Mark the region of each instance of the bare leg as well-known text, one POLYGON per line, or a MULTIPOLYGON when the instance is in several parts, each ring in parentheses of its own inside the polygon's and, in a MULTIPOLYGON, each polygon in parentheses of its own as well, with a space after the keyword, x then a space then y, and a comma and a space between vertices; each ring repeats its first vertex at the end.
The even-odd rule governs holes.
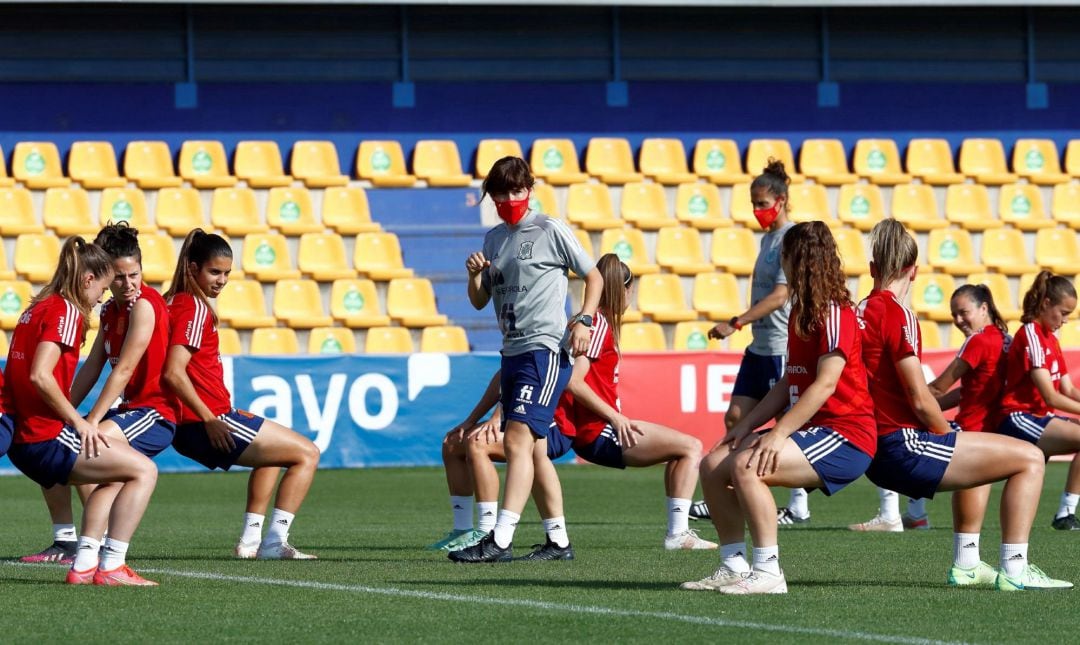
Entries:
POLYGON ((281 469, 277 467, 260 467, 252 470, 249 476, 247 491, 247 499, 246 512, 261 515, 265 515, 268 506, 281 469))
MULTIPOLYGON (((1049 422, 1037 444, 1038 448, 1048 457, 1080 451, 1080 424, 1060 419, 1054 419, 1049 422)), ((1074 457, 1069 469, 1065 486, 1065 493, 1080 494, 1080 460, 1074 457)))
POLYGON ((758 475, 756 465, 753 469, 746 466, 753 451, 747 446, 731 457, 731 476, 742 512, 746 517, 755 548, 777 546, 777 536, 776 507, 770 486, 782 486, 788 488, 819 487, 824 484, 794 440, 788 439, 781 450, 776 471, 763 477, 758 475))
POLYGON ((238 464, 258 469, 269 466, 283 467, 287 469, 278 487, 275 508, 294 514, 298 511, 311 485, 318 463, 320 454, 318 449, 311 441, 287 428, 269 420, 265 420, 255 439, 244 451, 238 460, 238 464))
POLYGON ((504 448, 507 459, 507 471, 503 505, 503 509, 520 515, 526 504, 532 487, 534 472, 533 452, 537 439, 526 424, 518 421, 510 421, 506 426, 504 437, 504 448))
POLYGON ((555 467, 547 455, 547 439, 539 439, 535 444, 533 455, 534 471, 535 475, 533 484, 532 493, 539 512, 542 519, 549 519, 564 516, 563 499, 561 484, 555 467))
POLYGON ((668 467, 665 472, 665 485, 667 496, 682 499, 690 499, 696 487, 702 447, 698 439, 689 435, 661 425, 642 421, 632 422, 644 435, 636 435, 637 443, 632 447, 623 449, 623 459, 627 466, 642 467, 668 462, 668 467))
MULTIPOLYGON (((122 542, 130 542, 145 510, 156 484, 157 470, 152 461, 122 441, 113 441, 111 447, 102 451, 99 457, 92 459, 78 458, 69 479, 72 484, 106 483, 119 482, 122 488, 114 495, 110 495, 110 487, 98 487, 89 497, 84 513, 86 518, 99 518, 105 515, 111 537, 122 542)), ((84 535, 86 530, 84 521, 84 535)))
POLYGON ((49 488, 41 488, 44 499, 49 512, 50 517, 53 524, 74 524, 71 500, 71 487, 59 484, 49 488))
POLYGON ((472 477, 470 475, 467 459, 467 447, 464 440, 460 437, 457 430, 453 430, 445 436, 442 446, 442 459, 449 492, 450 496, 459 496, 466 497, 474 494, 472 477))
POLYGON ((953 523, 954 531, 958 533, 980 533, 984 519, 986 509, 991 490, 990 484, 956 491, 952 495, 953 523))
POLYGON ((495 461, 504 462, 506 458, 503 444, 499 442, 490 444, 475 440, 467 443, 467 460, 475 492, 475 502, 498 502, 500 483, 498 473, 494 465, 495 461))
POLYGON ((721 544, 729 544, 745 542, 745 521, 738 497, 732 487, 730 455, 730 448, 725 444, 716 446, 701 462, 700 474, 703 493, 710 510, 711 520, 717 532, 721 544))

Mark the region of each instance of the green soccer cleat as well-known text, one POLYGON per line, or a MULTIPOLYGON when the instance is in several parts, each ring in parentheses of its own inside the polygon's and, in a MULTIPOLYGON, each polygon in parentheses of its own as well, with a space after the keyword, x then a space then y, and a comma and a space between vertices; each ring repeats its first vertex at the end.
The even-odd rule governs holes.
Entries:
POLYGON ((978 565, 969 569, 953 566, 949 572, 947 582, 949 586, 994 585, 997 579, 998 572, 987 563, 980 561, 978 565))
POLYGON ((433 551, 446 550, 449 544, 459 537, 473 530, 474 529, 455 530, 450 531, 440 540, 425 547, 425 550, 433 551))
POLYGON ((467 548, 476 544, 488 533, 478 529, 469 529, 450 540, 450 542, 441 549, 447 551, 455 551, 467 548))
POLYGON ((1071 589, 1073 584, 1066 581, 1052 579, 1039 568, 1029 564, 1021 576, 1014 578, 1006 575, 1004 570, 1000 570, 996 578, 996 586, 999 591, 1015 591, 1030 590, 1034 591, 1066 589, 1071 589))

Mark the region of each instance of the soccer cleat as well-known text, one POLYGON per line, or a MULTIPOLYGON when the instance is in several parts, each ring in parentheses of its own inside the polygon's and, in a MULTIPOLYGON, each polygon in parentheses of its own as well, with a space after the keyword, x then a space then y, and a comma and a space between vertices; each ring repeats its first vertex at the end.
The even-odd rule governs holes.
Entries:
POLYGON ((1069 514, 1064 516, 1055 518, 1051 525, 1053 529, 1071 531, 1080 530, 1080 521, 1075 514, 1069 514))
POLYGON ((684 582, 680 585, 680 589, 698 591, 716 591, 723 587, 733 584, 741 579, 745 575, 749 575, 749 571, 745 574, 738 573, 722 564, 713 574, 700 580, 684 582))
POLYGON ((782 572, 778 575, 758 570, 753 570, 750 572, 742 575, 740 579, 729 585, 724 586, 717 589, 720 593, 735 595, 764 594, 787 594, 786 578, 782 572))
POLYGON ((706 502, 704 501, 698 501, 691 504, 688 514, 689 518, 693 520, 707 520, 711 519, 710 511, 706 502))
POLYGON ((458 563, 498 563, 509 562, 513 559, 512 552, 512 544, 504 548, 498 546, 494 539, 494 530, 486 535, 476 544, 466 548, 450 552, 447 558, 458 563))
POLYGON ((433 551, 444 550, 457 538, 464 534, 468 533, 474 529, 465 529, 461 530, 455 529, 450 531, 441 539, 433 543, 426 546, 424 550, 433 551))
POLYGON ((992 585, 996 583, 998 572, 991 566, 984 562, 980 561, 978 565, 969 569, 953 566, 948 573, 947 584, 953 586, 992 585))
POLYGON ((23 563, 51 563, 70 564, 74 563, 77 550, 77 542, 73 541, 55 541, 52 545, 37 553, 21 557, 19 561, 23 563))
POLYGON ((666 535, 664 542, 664 548, 667 550, 699 550, 718 549, 718 544, 704 539, 699 536, 696 531, 691 528, 685 531, 674 535, 666 535))
POLYGON ((257 556, 259 547, 259 543, 246 543, 242 541, 239 541, 234 548, 234 556, 239 559, 255 559, 257 556))
POLYGON ((902 532, 904 529, 901 519, 888 520, 877 514, 875 517, 866 522, 849 525, 848 530, 864 532, 902 532))
POLYGON ((259 546, 256 558, 260 560, 317 560, 317 556, 303 553, 291 545, 286 542, 268 545, 264 543, 259 546))
POLYGON ((449 543, 442 547, 442 550, 449 551, 457 551, 474 545, 480 541, 488 532, 477 529, 471 529, 461 534, 455 538, 449 543))
POLYGON ((1021 575, 1015 578, 1006 575, 1003 569, 998 572, 996 579, 996 589, 1003 591, 1040 590, 1073 589, 1073 584, 1066 581, 1052 579, 1036 566, 1029 564, 1021 575))
POLYGON ((905 512, 901 518, 902 524, 904 529, 919 530, 929 530, 931 527, 927 514, 920 517, 913 516, 905 512))
POLYGON ((520 561, 553 561, 574 560, 574 552, 572 547, 569 543, 564 547, 560 547, 549 539, 542 545, 533 545, 534 550, 530 553, 518 559, 520 561))
POLYGON ((73 568, 69 569, 66 575, 65 582, 66 584, 75 585, 89 585, 94 584, 95 575, 97 571, 97 567, 93 568, 83 572, 78 572, 73 568))
POLYGON ((128 565, 124 564, 110 571, 105 571, 99 568, 95 572, 93 578, 93 584, 100 586, 158 586, 158 583, 144 579, 131 569, 128 565))
POLYGON ((795 515, 790 508, 784 507, 777 510, 777 524, 781 526, 785 526, 805 524, 809 523, 810 519, 809 514, 802 516, 795 515))

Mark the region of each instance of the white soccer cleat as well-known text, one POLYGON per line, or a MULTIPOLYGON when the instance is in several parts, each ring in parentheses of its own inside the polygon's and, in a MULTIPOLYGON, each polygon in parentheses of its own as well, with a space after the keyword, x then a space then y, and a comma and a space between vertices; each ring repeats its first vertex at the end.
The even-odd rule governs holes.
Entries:
POLYGON ((902 521, 899 517, 892 520, 888 520, 877 514, 875 517, 866 522, 849 525, 848 530, 864 532, 903 532, 904 529, 902 521))
POLYGON ((686 590, 703 591, 716 591, 723 587, 738 582, 743 576, 748 574, 741 574, 734 571, 722 564, 713 574, 700 580, 684 582, 680 585, 680 589, 686 590))
POLYGON ((317 556, 303 553, 286 542, 270 545, 260 545, 256 557, 260 560, 316 560, 317 556))
POLYGON ((716 590, 721 593, 733 595, 766 594, 787 594, 786 578, 782 572, 778 575, 758 570, 754 570, 744 575, 737 581, 732 584, 721 587, 716 590))
POLYGON ((692 528, 680 533, 666 536, 664 542, 664 546, 666 550, 701 550, 718 549, 718 544, 701 538, 692 528))
POLYGON ((234 548, 234 556, 238 559, 243 559, 247 560, 256 558, 258 554, 259 543, 246 543, 242 541, 239 541, 234 548))

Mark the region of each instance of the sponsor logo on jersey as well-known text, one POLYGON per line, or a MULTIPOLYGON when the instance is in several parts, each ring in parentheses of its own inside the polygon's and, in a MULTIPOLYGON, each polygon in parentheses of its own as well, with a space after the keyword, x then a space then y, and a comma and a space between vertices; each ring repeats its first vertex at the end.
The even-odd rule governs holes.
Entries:
POLYGON ((800 374, 804 375, 808 374, 807 369, 801 365, 789 364, 787 367, 787 374, 800 374))
POLYGON ((522 402, 532 402, 532 397, 534 389, 532 385, 523 385, 519 391, 517 401, 522 402))
POLYGON ((519 404, 513 409, 513 413, 518 414, 526 414, 526 410, 523 404, 519 404))

